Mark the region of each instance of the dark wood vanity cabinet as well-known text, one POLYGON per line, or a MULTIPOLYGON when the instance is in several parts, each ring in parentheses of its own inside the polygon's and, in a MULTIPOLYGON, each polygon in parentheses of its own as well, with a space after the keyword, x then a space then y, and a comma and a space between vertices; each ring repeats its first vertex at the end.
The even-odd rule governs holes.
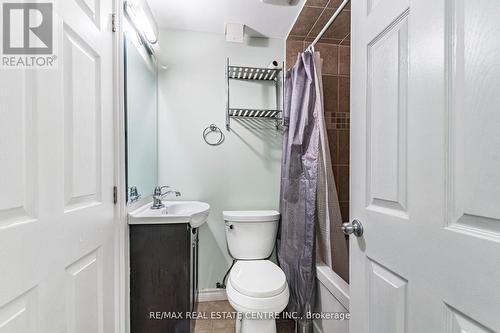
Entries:
POLYGON ((187 224, 143 224, 139 225, 130 225, 130 295, 131 333, 189 333, 191 329, 190 319, 186 317, 186 313, 192 312, 197 291, 198 230, 192 228, 187 224), (184 317, 178 319, 171 317, 180 314, 184 317))

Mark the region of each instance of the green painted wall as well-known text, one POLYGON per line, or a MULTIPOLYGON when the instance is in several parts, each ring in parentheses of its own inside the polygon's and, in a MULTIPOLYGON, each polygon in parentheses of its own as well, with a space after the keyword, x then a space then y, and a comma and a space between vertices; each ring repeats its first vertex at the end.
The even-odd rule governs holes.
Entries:
MULTIPOLYGON (((273 39, 251 38, 245 44, 227 43, 223 34, 216 34, 170 30, 160 30, 160 43, 162 50, 161 62, 169 68, 159 72, 159 179, 161 184, 169 185, 182 192, 182 199, 207 201, 212 208, 208 223, 200 229, 200 254, 199 279, 200 289, 215 288, 215 283, 221 281, 232 260, 228 253, 225 238, 225 226, 222 217, 222 210, 277 209, 279 204, 279 194, 281 151, 281 133, 275 129, 272 122, 259 121, 243 122, 232 121, 232 131, 225 131, 225 78, 224 74, 226 57, 231 57, 231 63, 250 66, 266 66, 273 60, 283 61, 284 49, 284 40, 273 39), (213 122, 225 132, 226 140, 222 145, 215 147, 207 145, 202 138, 202 131, 213 122)), ((235 107, 275 107, 275 91, 272 85, 243 82, 231 82, 231 104, 235 107)))

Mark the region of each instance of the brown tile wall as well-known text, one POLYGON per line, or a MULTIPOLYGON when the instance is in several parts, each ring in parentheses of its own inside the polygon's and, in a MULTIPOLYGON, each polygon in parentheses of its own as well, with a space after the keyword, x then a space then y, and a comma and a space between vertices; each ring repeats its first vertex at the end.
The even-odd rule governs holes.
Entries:
MULTIPOLYGON (((341 4, 343 0, 307 0, 305 5, 297 20, 292 28, 289 37, 290 39, 312 41, 318 34, 341 4)), ((332 25, 322 37, 320 41, 324 43, 343 45, 349 45, 350 41, 350 22, 351 18, 350 11, 350 4, 348 4, 340 14, 332 25)))
MULTIPOLYGON (((349 164, 350 158, 349 154, 350 118, 350 9, 346 8, 325 34, 315 48, 320 53, 323 60, 323 71, 322 75, 324 95, 324 109, 333 168, 343 221, 349 221, 349 164)), ((292 68, 297 59, 297 54, 305 50, 334 12, 336 7, 340 4, 342 0, 308 0, 293 28, 286 42, 286 69, 292 68)), ((348 282, 348 258, 343 258, 340 265, 333 269, 348 282)))

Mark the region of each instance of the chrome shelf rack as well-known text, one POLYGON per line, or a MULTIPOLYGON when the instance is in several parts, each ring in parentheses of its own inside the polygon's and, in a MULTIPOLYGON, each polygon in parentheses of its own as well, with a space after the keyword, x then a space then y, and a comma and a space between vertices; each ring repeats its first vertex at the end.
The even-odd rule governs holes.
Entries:
POLYGON ((282 111, 280 107, 280 85, 282 81, 280 78, 282 75, 282 68, 263 68, 239 66, 230 65, 230 59, 226 58, 226 65, 225 73, 226 79, 226 129, 230 131, 231 118, 274 120, 278 130, 282 121, 282 111), (274 83, 276 91, 276 108, 274 109, 237 108, 232 108, 230 105, 230 80, 257 81, 265 81, 274 83))

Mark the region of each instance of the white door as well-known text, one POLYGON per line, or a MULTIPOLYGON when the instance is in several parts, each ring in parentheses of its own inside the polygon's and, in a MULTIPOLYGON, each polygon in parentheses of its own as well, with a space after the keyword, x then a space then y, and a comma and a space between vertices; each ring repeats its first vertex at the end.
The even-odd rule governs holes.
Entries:
POLYGON ((57 41, 57 69, 0 69, 0 333, 111 333, 115 331, 114 230, 113 177, 112 34, 110 24, 111 0, 55 0, 54 5, 54 24, 57 41))
POLYGON ((496 0, 352 0, 352 48, 351 137, 352 147, 351 174, 352 204, 351 217, 361 220, 365 228, 363 237, 351 236, 351 333, 475 333, 500 332, 500 2, 496 0))

